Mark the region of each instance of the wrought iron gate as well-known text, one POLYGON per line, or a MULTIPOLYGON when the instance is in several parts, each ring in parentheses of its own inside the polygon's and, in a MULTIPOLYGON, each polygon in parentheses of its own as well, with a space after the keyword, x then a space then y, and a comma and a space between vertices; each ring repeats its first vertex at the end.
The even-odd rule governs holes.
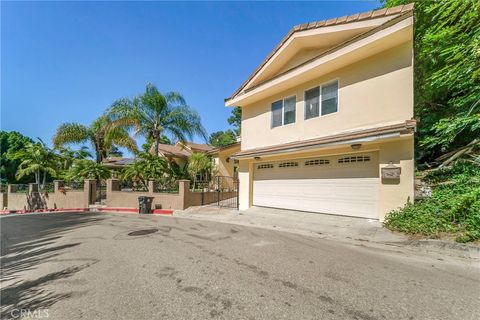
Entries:
POLYGON ((208 204, 231 208, 238 209, 239 203, 239 192, 238 194, 239 186, 239 180, 228 176, 214 176, 212 180, 205 184, 202 188, 202 205, 208 204))
POLYGON ((98 204, 105 204, 106 200, 106 181, 104 180, 97 180, 96 184, 96 188, 95 203, 98 204))

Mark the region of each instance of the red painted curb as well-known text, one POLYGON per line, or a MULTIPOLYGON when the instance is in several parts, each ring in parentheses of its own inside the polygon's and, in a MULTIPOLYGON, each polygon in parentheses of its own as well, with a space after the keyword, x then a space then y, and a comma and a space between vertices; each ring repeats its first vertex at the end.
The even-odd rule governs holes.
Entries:
POLYGON ((173 210, 163 209, 154 209, 153 212, 153 214, 158 214, 169 215, 173 215, 173 210))
POLYGON ((137 213, 140 211, 136 208, 123 208, 111 207, 107 207, 105 208, 97 208, 98 211, 103 212, 126 212, 133 213, 137 213))

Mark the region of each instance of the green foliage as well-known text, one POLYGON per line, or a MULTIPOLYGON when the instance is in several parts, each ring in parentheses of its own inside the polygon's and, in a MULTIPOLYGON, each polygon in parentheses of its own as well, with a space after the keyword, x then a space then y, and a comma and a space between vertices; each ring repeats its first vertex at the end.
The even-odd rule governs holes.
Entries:
POLYGON ((218 131, 211 134, 209 140, 209 144, 215 147, 221 147, 226 146, 232 144, 236 142, 236 134, 230 129, 229 129, 225 131, 218 131))
POLYGON ((229 124, 234 126, 235 128, 235 134, 238 136, 240 136, 241 130, 241 116, 242 112, 240 107, 235 107, 232 111, 232 113, 230 117, 227 120, 229 124))
POLYGON ((472 164, 460 163, 453 167, 428 173, 425 180, 435 184, 431 198, 418 201, 414 204, 409 203, 403 208, 392 212, 386 217, 385 226, 390 229, 412 234, 420 234, 430 236, 437 236, 441 233, 451 233, 457 236, 456 240, 460 242, 475 241, 480 239, 480 169, 472 164))
POLYGON ((109 119, 116 128, 134 129, 136 135, 141 135, 147 139, 152 139, 154 143, 154 153, 158 155, 158 145, 163 134, 168 134, 180 141, 186 141, 187 138, 192 139, 196 134, 206 138, 205 130, 202 125, 200 117, 197 112, 188 106, 183 96, 175 92, 169 92, 165 94, 160 93, 156 87, 152 84, 148 84, 144 93, 132 99, 120 99, 114 102, 106 114, 109 119))
POLYGON ((96 157, 96 161, 100 162, 107 157, 110 152, 118 147, 124 147, 136 154, 137 150, 137 146, 135 140, 130 137, 126 129, 119 127, 113 127, 110 122, 110 119, 105 116, 102 116, 98 118, 88 127, 81 124, 73 123, 65 123, 59 126, 53 138, 53 143, 55 148, 61 148, 68 144, 84 143, 89 142, 95 151, 96 157))
POLYGON ((95 180, 107 179, 111 177, 111 171, 106 167, 102 164, 91 160, 84 159, 80 159, 74 161, 73 165, 67 170, 65 176, 65 180, 70 181, 79 182, 85 179, 97 179, 95 180))
POLYGON ((16 175, 17 169, 21 161, 20 159, 12 159, 12 155, 21 150, 25 149, 26 145, 33 143, 33 140, 23 135, 18 132, 12 131, 13 132, 0 131, 0 181, 3 183, 7 183, 26 182, 21 180, 17 180, 16 175))
MULTIPOLYGON (((480 7, 477 0, 453 0, 431 1, 417 0, 415 4, 415 100, 415 116, 420 122, 418 135, 420 148, 418 156, 422 160, 431 161, 441 154, 466 145, 480 135, 480 7)), ((385 5, 389 7, 411 2, 411 0, 384 0, 385 5)))
POLYGON ((24 148, 8 155, 11 160, 16 160, 20 161, 16 174, 16 178, 20 179, 26 176, 34 175, 35 179, 35 183, 45 185, 47 177, 47 174, 51 176, 56 176, 59 163, 59 158, 52 150, 47 147, 43 141, 39 140, 39 142, 26 144, 24 148), (43 176, 43 182, 42 179, 42 174, 43 176))
POLYGON ((198 153, 194 152, 189 158, 187 169, 188 172, 193 179, 192 190, 195 190, 195 187, 197 179, 197 175, 203 173, 209 173, 212 171, 213 167, 212 159, 208 155, 204 153, 198 153))
POLYGON ((126 167, 122 171, 122 178, 126 180, 131 180, 135 182, 140 182, 146 187, 148 187, 148 180, 158 181, 162 181, 165 175, 169 173, 168 164, 166 160, 157 156, 146 153, 141 153, 134 163, 126 167))
POLYGON ((133 185, 141 185, 145 188, 148 188, 148 181, 155 181, 166 189, 171 189, 175 188, 176 182, 177 180, 186 178, 187 176, 184 170, 177 165, 174 161, 168 161, 163 158, 153 155, 147 152, 142 152, 134 163, 126 167, 122 170, 121 177, 124 180, 129 180, 135 183, 133 185))

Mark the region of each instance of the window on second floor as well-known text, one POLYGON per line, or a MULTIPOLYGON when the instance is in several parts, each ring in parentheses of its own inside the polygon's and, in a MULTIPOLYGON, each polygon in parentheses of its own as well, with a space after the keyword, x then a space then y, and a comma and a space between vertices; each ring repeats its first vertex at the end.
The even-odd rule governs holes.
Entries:
POLYGON ((305 91, 305 119, 308 119, 333 113, 338 111, 338 81, 334 81, 329 83, 313 88, 309 90, 305 91))
POLYGON ((295 123, 296 119, 296 96, 292 96, 272 103, 271 107, 272 115, 272 128, 292 123, 295 123))

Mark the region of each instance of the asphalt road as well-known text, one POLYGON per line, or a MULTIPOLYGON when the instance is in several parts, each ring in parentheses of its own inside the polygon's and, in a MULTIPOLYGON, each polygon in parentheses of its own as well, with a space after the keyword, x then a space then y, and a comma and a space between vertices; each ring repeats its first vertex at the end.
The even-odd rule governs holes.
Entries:
POLYGON ((471 262, 376 249, 287 233, 232 225, 167 217, 118 214, 67 213, 1 217, 2 319, 36 314, 49 319, 363 319, 477 319, 480 312, 480 279, 478 265, 471 262), (141 230, 156 231, 146 235, 134 235, 141 230))

